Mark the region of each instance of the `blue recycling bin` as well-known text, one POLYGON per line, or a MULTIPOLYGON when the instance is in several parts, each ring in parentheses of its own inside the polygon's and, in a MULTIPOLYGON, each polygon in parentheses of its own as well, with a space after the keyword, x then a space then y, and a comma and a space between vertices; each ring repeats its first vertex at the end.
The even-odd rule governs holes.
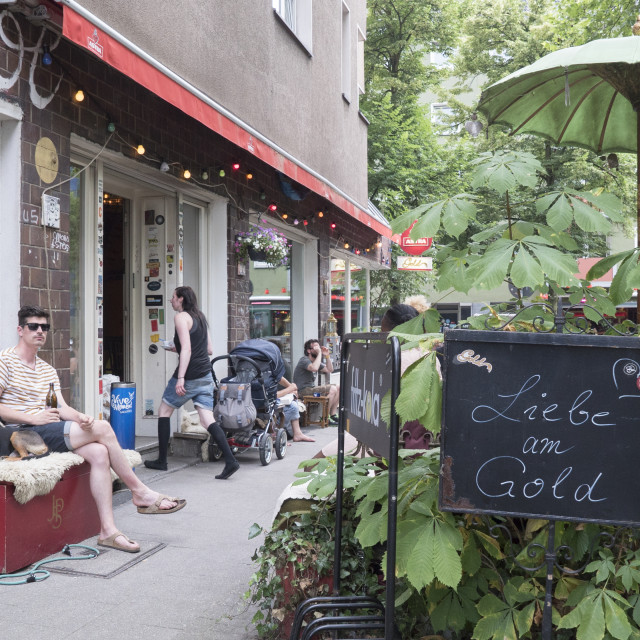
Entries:
POLYGON ((135 449, 135 422, 136 400, 136 386, 134 382, 115 382, 111 384, 110 407, 110 423, 114 431, 119 442, 123 449, 135 449))

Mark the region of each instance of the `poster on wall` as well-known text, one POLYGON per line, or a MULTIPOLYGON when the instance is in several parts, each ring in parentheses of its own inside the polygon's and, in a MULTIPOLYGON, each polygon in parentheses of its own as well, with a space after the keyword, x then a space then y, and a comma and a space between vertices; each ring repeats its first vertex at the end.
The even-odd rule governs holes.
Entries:
POLYGON ((103 244, 104 240, 103 225, 103 198, 104 190, 103 179, 99 177, 98 181, 96 211, 97 211, 96 230, 97 234, 96 241, 96 276, 97 280, 95 284, 98 295, 96 299, 97 329, 98 329, 97 344, 97 356, 98 368, 97 372, 98 382, 98 399, 97 406, 101 408, 98 413, 98 419, 103 419, 102 406, 102 392, 103 388, 102 367, 102 347, 103 325, 103 255, 104 251, 103 244))

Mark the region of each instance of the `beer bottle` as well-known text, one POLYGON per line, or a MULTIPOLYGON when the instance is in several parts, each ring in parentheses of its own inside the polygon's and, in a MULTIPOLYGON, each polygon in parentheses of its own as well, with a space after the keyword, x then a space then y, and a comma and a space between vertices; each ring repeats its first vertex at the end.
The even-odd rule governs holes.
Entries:
POLYGON ((46 398, 46 408, 57 408, 57 396, 54 387, 54 383, 50 383, 48 392, 46 398))

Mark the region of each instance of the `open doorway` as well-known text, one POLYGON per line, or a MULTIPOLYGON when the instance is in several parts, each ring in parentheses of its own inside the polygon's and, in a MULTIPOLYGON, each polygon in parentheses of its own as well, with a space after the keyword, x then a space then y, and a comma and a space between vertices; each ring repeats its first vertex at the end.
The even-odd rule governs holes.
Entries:
POLYGON ((109 193, 104 193, 104 227, 103 294, 104 298, 103 315, 103 373, 117 376, 121 380, 126 380, 127 366, 125 355, 125 311, 126 257, 125 226, 126 214, 129 208, 129 201, 120 196, 109 193))

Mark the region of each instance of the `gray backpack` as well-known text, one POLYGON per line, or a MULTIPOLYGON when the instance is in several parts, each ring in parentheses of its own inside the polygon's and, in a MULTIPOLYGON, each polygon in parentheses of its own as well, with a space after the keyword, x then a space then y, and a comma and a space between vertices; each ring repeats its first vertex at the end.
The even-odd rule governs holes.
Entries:
POLYGON ((252 426, 256 418, 256 409, 252 401, 251 390, 251 383, 245 383, 227 382, 219 385, 218 394, 217 402, 214 408, 214 418, 221 426, 225 431, 234 431, 245 430, 252 426))

